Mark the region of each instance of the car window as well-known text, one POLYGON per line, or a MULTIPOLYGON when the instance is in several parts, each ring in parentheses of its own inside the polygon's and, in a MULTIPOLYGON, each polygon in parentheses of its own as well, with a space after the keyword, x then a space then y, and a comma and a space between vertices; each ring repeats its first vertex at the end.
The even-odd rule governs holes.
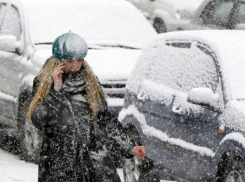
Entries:
POLYGON ((202 47, 196 45, 190 44, 180 44, 172 43, 167 46, 169 47, 161 48, 154 48, 154 62, 152 62, 150 74, 147 76, 149 80, 151 80, 157 83, 162 84, 173 89, 182 91, 187 93, 191 88, 206 87, 216 91, 218 80, 217 66, 214 61, 213 57, 202 47))
POLYGON ((245 4, 243 3, 242 3, 239 8, 238 12, 237 23, 240 24, 245 23, 245 4))
POLYGON ((223 1, 216 1, 218 2, 211 1, 206 7, 202 13, 200 17, 204 25, 215 25, 221 27, 226 27, 229 22, 229 18, 233 8, 234 4, 233 2, 223 1))
POLYGON ((1 28, 3 24, 4 18, 6 14, 6 6, 7 8, 6 3, 0 3, 0 30, 1 32, 1 28))
POLYGON ((228 2, 220 1, 222 2, 218 3, 214 11, 213 18, 212 16, 212 21, 211 23, 222 27, 226 27, 229 22, 230 14, 231 14, 234 3, 232 2, 228 2))
POLYGON ((17 39, 20 39, 21 31, 20 15, 18 9, 14 6, 12 4, 7 11, 5 16, 1 27, 1 31, 0 34, 3 35, 12 35, 16 36, 17 39))
POLYGON ((204 10, 201 15, 200 18, 202 20, 203 24, 207 25, 210 24, 210 21, 212 17, 214 12, 214 8, 215 4, 214 1, 209 2, 208 4, 204 9, 204 10))

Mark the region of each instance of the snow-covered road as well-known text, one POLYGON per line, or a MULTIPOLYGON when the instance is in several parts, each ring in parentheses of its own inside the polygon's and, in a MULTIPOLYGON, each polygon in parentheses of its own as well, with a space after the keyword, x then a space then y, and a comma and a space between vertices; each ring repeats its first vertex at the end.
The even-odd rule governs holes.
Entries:
POLYGON ((0 149, 0 181, 3 182, 37 182, 38 177, 37 179, 38 166, 34 164, 30 163, 25 163, 27 162, 21 161, 18 157, 18 156, 11 154, 5 151, 0 149))
MULTIPOLYGON (((37 182, 38 176, 38 166, 35 164, 29 163, 23 162, 25 161, 20 160, 18 156, 11 154, 1 149, 0 150, 0 182, 37 182)), ((122 169, 118 169, 118 172, 123 182, 123 174, 122 169)), ((160 182, 168 182, 163 180, 160 182)))

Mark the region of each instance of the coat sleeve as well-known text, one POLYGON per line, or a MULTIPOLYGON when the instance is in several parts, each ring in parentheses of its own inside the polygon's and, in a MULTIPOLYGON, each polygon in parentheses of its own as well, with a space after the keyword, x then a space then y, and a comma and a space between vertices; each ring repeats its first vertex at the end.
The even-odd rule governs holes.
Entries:
POLYGON ((108 110, 104 112, 99 114, 98 120, 98 124, 101 129, 105 134, 106 142, 105 140, 106 145, 109 150, 116 150, 113 152, 118 152, 127 158, 130 158, 134 156, 129 154, 129 149, 134 146, 130 139, 127 135, 124 128, 118 120, 116 116, 113 115, 110 111, 111 110, 108 110))
POLYGON ((57 126, 59 120, 60 122, 61 118, 61 111, 63 110, 64 106, 64 105, 62 102, 62 95, 61 95, 56 91, 53 89, 52 88, 50 92, 45 98, 43 104, 37 107, 34 111, 32 115, 32 122, 35 127, 41 130, 42 130, 45 128, 51 130, 57 126))

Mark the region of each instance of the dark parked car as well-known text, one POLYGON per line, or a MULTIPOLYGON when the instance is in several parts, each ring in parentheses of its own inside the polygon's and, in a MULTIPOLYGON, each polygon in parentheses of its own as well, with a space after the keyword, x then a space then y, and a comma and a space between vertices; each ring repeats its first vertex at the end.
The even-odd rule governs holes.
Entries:
MULTIPOLYGON (((245 182, 245 80, 244 76, 245 64, 245 50, 244 31, 226 30, 213 30, 211 31, 193 31, 175 32, 158 35, 149 46, 143 50, 126 85, 126 91, 124 107, 119 115, 119 119, 127 129, 136 144, 141 144, 145 146, 148 158, 154 165, 148 176, 154 177, 148 181, 160 181, 160 179, 173 179, 179 181, 186 181, 201 182, 208 181, 225 182, 234 181, 245 182)), ((146 176, 141 174, 143 163, 136 157, 127 161, 124 169, 125 181, 130 182, 135 182, 146 176)))

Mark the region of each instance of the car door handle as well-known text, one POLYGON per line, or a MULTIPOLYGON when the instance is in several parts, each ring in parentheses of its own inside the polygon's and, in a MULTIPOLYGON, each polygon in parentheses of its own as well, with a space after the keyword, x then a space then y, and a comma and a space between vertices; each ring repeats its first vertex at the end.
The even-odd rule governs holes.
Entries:
POLYGON ((180 115, 180 117, 183 113, 183 108, 178 108, 180 107, 173 106, 172 108, 172 112, 177 115, 180 115))

